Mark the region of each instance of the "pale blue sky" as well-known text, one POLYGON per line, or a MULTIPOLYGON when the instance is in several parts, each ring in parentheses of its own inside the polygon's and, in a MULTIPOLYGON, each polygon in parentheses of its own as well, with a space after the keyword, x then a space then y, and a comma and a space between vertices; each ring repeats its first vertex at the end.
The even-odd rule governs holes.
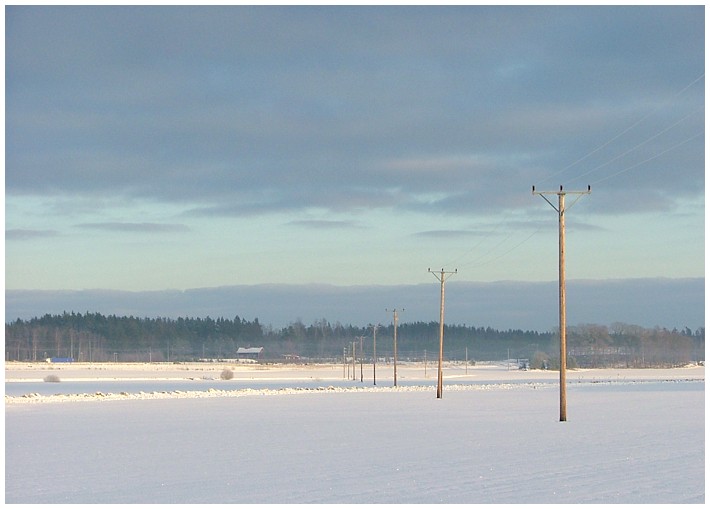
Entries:
POLYGON ((557 226, 555 212, 530 188, 593 188, 567 215, 568 278, 586 279, 704 277, 704 7, 212 7, 6 7, 6 273, 6 289, 109 289, 138 291, 263 284, 405 285, 435 282, 426 268, 458 268, 458 281, 549 281, 557 278, 557 226))

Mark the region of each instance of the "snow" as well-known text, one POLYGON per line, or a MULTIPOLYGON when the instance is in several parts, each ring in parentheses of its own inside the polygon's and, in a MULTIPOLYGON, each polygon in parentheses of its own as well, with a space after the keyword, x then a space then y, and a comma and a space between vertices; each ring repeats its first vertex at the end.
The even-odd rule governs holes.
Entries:
POLYGON ((378 365, 377 386, 372 385, 372 366, 365 367, 363 382, 344 379, 342 365, 308 366, 123 364, 57 365, 6 363, 6 386, 30 386, 51 373, 61 378, 47 395, 5 396, 6 503, 704 503, 704 368, 699 366, 669 370, 577 370, 568 372, 568 422, 559 422, 558 372, 509 370, 507 365, 445 366, 443 399, 435 399, 436 365, 429 364, 426 378, 422 365, 398 364, 398 387, 392 387, 392 366, 378 365), (62 389, 70 379, 99 388, 104 381, 141 380, 142 390, 120 394, 101 390, 71 394, 62 389), (157 380, 184 380, 187 389, 168 391, 150 389, 157 380), (283 381, 279 388, 250 389, 249 384, 266 380, 283 381), (234 380, 218 380, 224 367, 234 370, 234 380))

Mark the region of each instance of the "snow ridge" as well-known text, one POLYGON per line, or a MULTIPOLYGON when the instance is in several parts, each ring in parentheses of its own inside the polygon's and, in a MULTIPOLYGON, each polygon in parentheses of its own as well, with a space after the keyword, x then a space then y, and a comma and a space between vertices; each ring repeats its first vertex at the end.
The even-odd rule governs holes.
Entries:
MULTIPOLYGON (((275 396, 307 394, 415 392, 426 392, 435 390, 431 385, 418 385, 394 387, 338 387, 332 385, 313 388, 298 387, 273 389, 253 389, 249 388, 232 390, 228 390, 211 388, 207 390, 185 391, 178 390, 170 391, 158 391, 130 393, 126 392, 115 393, 105 392, 70 394, 41 395, 37 393, 30 393, 20 396, 5 396, 5 405, 81 402, 91 402, 125 400, 192 399, 203 398, 230 398, 256 396, 275 396)), ((555 382, 529 382, 525 383, 446 384, 445 391, 535 390, 547 390, 557 388, 559 384, 555 382)), ((673 383, 703 382, 705 381, 690 378, 684 379, 649 380, 598 380, 578 381, 570 385, 602 384, 607 385, 630 385, 654 382, 673 383)))

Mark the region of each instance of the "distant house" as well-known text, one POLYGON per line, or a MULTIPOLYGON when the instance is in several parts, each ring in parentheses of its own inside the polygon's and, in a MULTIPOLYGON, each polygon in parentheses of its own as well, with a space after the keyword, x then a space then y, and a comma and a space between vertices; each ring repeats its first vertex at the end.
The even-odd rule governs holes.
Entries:
POLYGON ((238 359, 261 359, 263 354, 264 348, 262 347, 239 347, 237 350, 237 355, 238 359))

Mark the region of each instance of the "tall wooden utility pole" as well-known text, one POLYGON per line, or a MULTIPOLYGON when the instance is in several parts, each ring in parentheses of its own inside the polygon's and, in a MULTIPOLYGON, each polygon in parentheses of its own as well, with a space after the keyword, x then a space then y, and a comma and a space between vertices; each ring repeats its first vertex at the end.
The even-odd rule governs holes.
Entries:
POLYGON ((445 280, 457 273, 457 268, 452 272, 447 272, 442 268, 439 276, 429 268, 428 272, 432 273, 440 282, 441 287, 440 310, 440 320, 439 343, 438 377, 437 386, 437 398, 441 400, 443 391, 443 372, 442 368, 443 350, 444 318, 445 280))
POLYGON ((567 403, 566 398, 566 364, 567 360, 566 345, 566 295, 565 272, 565 212, 570 208, 584 195, 591 193, 591 186, 585 191, 564 191, 561 185, 559 191, 536 191, 535 186, 531 186, 533 195, 540 195, 555 209, 558 214, 559 228, 559 318, 560 340, 560 422, 567 421, 566 410, 567 403), (577 195, 577 198, 567 207, 565 207, 565 194, 577 195), (558 196, 558 206, 556 206, 545 196, 555 194, 558 196))
MULTIPOLYGON (((394 386, 397 387, 397 330, 398 316, 397 309, 392 309, 393 315, 394 331, 393 335, 394 363, 394 386)), ((400 310, 400 311, 404 311, 404 308, 400 310)))

